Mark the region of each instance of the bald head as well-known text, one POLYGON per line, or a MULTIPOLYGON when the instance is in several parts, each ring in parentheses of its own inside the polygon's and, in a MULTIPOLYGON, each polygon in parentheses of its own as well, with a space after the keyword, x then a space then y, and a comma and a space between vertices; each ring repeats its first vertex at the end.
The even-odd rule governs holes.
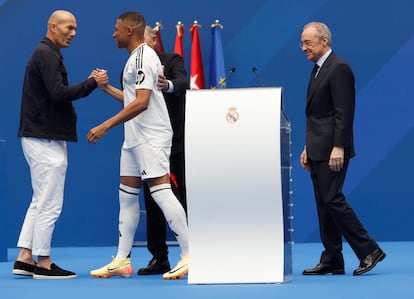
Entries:
POLYGON ((59 48, 69 47, 71 41, 76 35, 76 31, 77 27, 76 18, 71 12, 63 10, 55 10, 51 15, 48 21, 48 28, 46 36, 59 48))
POLYGON ((48 25, 51 24, 56 24, 64 22, 65 20, 72 19, 76 21, 75 17, 71 12, 63 10, 55 10, 51 15, 48 21, 48 25))

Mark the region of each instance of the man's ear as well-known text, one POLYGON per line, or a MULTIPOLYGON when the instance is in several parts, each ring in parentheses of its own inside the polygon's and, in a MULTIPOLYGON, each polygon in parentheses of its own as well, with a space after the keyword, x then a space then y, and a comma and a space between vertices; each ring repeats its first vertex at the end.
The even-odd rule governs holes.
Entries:
POLYGON ((51 24, 49 24, 49 31, 51 32, 56 33, 57 27, 57 25, 53 23, 51 24))
POLYGON ((127 33, 129 35, 131 35, 133 31, 133 29, 129 26, 126 27, 127 33))

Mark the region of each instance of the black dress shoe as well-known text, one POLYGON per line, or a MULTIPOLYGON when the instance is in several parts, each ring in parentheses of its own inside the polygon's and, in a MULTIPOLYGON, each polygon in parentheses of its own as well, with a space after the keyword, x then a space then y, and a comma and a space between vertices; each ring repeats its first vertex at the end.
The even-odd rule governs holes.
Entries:
POLYGON ((316 267, 311 269, 307 269, 303 271, 303 275, 322 275, 331 273, 336 275, 337 274, 345 274, 344 267, 342 266, 334 266, 322 263, 319 263, 316 267))
POLYGON ((359 266, 355 271, 354 269, 353 275, 356 276, 363 274, 371 270, 375 267, 377 263, 383 260, 386 256, 386 254, 379 248, 377 248, 370 254, 366 257, 360 261, 360 265, 359 266))
POLYGON ((141 275, 148 275, 159 274, 163 274, 167 272, 171 269, 170 266, 168 259, 160 259, 152 258, 147 267, 139 269, 138 273, 136 274, 141 275))

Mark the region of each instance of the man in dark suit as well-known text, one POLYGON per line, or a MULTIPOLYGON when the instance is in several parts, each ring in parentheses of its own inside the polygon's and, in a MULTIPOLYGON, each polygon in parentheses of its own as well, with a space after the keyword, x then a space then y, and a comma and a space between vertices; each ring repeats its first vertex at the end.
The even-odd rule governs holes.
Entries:
POLYGON ((301 47, 307 58, 315 63, 308 86, 306 109, 306 145, 301 155, 300 160, 301 165, 305 170, 309 170, 313 184, 318 214, 321 241, 325 249, 322 253, 320 261, 315 268, 304 270, 302 275, 345 274, 342 250, 342 236, 348 242, 360 261, 359 267, 352 274, 359 275, 367 272, 374 268, 378 262, 383 260, 386 255, 368 234, 351 207, 347 202, 342 190, 350 158, 355 155, 353 140, 353 124, 355 104, 355 96, 354 75, 349 65, 331 50, 331 34, 329 29, 324 23, 312 22, 304 27, 301 37, 301 47))
MULTIPOLYGON (((159 76, 158 87, 162 90, 167 106, 173 131, 173 135, 170 162, 172 186, 178 199, 186 211, 185 161, 184 158, 184 131, 185 109, 185 95, 189 85, 183 59, 180 55, 173 53, 160 52, 156 51, 164 68, 164 76, 159 76)), ((162 274, 170 270, 170 266, 168 258, 168 247, 166 244, 166 222, 161 210, 152 198, 147 187, 144 187, 144 194, 147 217, 147 245, 148 249, 153 256, 146 268, 140 268, 137 275, 143 275, 162 274)), ((145 31, 145 42, 151 47, 155 49, 157 48, 156 32, 148 25, 145 31)))

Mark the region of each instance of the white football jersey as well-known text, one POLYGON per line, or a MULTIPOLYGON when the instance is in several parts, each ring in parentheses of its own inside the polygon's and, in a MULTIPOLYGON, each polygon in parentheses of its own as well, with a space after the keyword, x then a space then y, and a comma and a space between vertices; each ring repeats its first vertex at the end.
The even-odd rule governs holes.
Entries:
POLYGON ((136 97, 136 89, 148 89, 152 90, 151 95, 147 109, 132 119, 124 123, 125 134, 123 148, 131 148, 143 143, 148 143, 154 146, 171 146, 172 138, 172 129, 166 104, 161 90, 157 89, 158 74, 163 74, 162 66, 158 56, 154 50, 144 43, 132 51, 123 71, 123 83, 124 107, 130 104, 136 97))

